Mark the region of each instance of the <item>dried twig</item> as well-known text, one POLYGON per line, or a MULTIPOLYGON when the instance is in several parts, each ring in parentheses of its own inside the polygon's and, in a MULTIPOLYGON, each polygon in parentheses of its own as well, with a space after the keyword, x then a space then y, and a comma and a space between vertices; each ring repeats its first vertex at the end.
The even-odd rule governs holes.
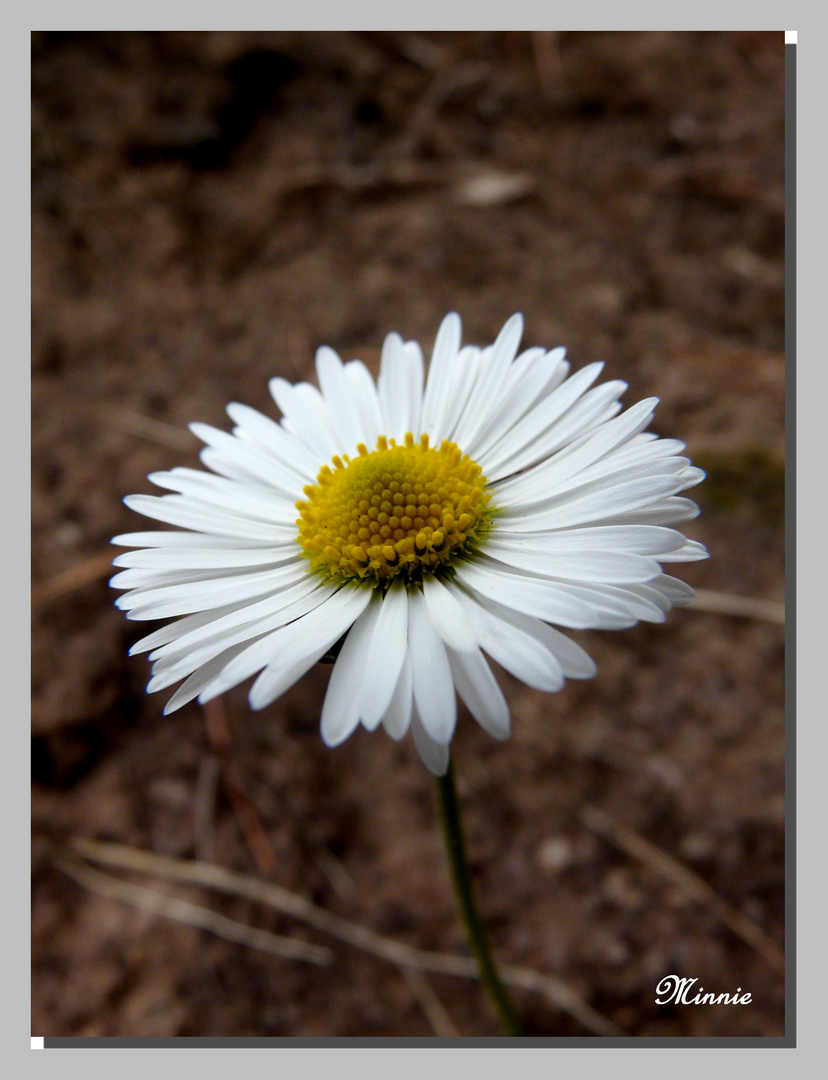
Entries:
POLYGON ((227 940, 270 953, 319 965, 330 963, 331 953, 329 949, 255 928, 228 918, 207 908, 114 878, 90 867, 79 859, 56 852, 53 856, 55 864, 70 877, 95 892, 148 912, 210 932, 227 940))
POLYGON ((127 409, 101 404, 96 409, 96 414, 99 420, 109 426, 159 445, 182 451, 192 451, 197 443, 196 437, 188 430, 127 409))
POLYGON ((322 845, 313 850, 313 858, 319 868, 336 894, 343 898, 348 899, 352 898, 356 891, 354 881, 340 860, 326 846, 322 845))
MULTIPOLYGON (((181 860, 107 842, 78 838, 72 842, 73 851, 93 862, 211 888, 232 895, 252 898, 308 923, 338 939, 404 968, 476 979, 479 975, 475 960, 469 958, 420 950, 384 937, 363 926, 351 922, 275 884, 208 864, 181 860)), ((541 993, 558 1008, 572 1016, 594 1035, 619 1036, 625 1034, 615 1024, 595 1011, 564 983, 555 978, 527 968, 503 965, 500 975, 507 984, 541 993)))
POLYGON ((99 580, 113 571, 112 562, 114 554, 110 551, 89 558, 51 577, 32 589, 31 596, 32 609, 35 610, 74 591, 99 580))
POLYGON ((197 858, 210 861, 214 858, 215 844, 215 823, 216 801, 220 764, 216 754, 205 754, 200 765, 194 798, 194 847, 197 858))
POLYGON ((262 823, 258 810, 247 794, 241 770, 231 756, 232 738, 221 698, 216 698, 203 705, 208 739, 219 760, 225 789, 242 832, 259 870, 263 875, 269 875, 276 866, 276 854, 262 823))
POLYGON ((700 589, 696 589, 694 598, 687 606, 697 610, 729 615, 760 619, 785 624, 785 604, 780 602, 762 599, 744 597, 732 594, 700 589))
POLYGON ((470 61, 460 64, 449 64, 438 70, 419 100, 410 111, 409 119, 403 132, 383 148, 384 157, 416 160, 418 148, 426 134, 433 131, 440 110, 455 92, 469 88, 483 82, 491 76, 491 67, 486 62, 470 61))
POLYGON ((414 994, 421 1006, 437 1036, 450 1038, 458 1037, 459 1033, 445 1008, 428 979, 423 972, 412 968, 406 968, 404 972, 414 994))
POLYGON ((689 896, 709 909, 734 933, 753 948, 776 971, 784 973, 784 952, 779 945, 751 920, 722 897, 700 877, 669 854, 648 841, 632 830, 613 820, 596 806, 585 806, 578 815, 584 824, 630 856, 647 864, 689 896))

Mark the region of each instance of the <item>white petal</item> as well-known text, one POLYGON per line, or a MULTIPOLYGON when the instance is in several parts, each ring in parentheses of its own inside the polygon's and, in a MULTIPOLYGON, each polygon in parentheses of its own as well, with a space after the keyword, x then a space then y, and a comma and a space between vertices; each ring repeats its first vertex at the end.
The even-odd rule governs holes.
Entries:
MULTIPOLYGON (((259 474, 252 468, 246 467, 235 454, 223 452, 208 446, 200 450, 199 457, 203 465, 217 475, 244 485, 261 485, 263 482, 259 474)), ((301 491, 302 486, 300 482, 296 490, 301 491)), ((285 472, 285 477, 289 475, 285 472)))
POLYGON ((269 388, 273 397, 283 414, 282 427, 300 441, 313 456, 318 457, 321 465, 329 461, 335 454, 347 452, 353 449, 342 432, 337 416, 330 408, 318 390, 307 383, 291 384, 278 376, 270 381, 269 388))
POLYGON ((360 421, 359 412, 350 383, 345 374, 345 367, 337 354, 330 347, 324 346, 316 351, 316 367, 319 384, 331 417, 335 419, 335 423, 339 433, 339 445, 346 451, 350 451, 356 447, 358 443, 365 441, 370 449, 374 448, 375 439, 370 441, 366 440, 360 421))
POLYGON ((510 500, 536 497, 539 491, 552 492, 556 490, 557 485, 575 475, 622 444, 635 433, 650 422, 657 399, 648 399, 637 404, 620 416, 604 425, 574 450, 565 450, 517 477, 498 486, 503 498, 510 500))
POLYGON ((236 644, 251 644, 265 635, 286 625, 296 619, 303 618, 326 600, 331 593, 323 588, 308 596, 304 596, 266 616, 246 622, 232 630, 225 629, 217 630, 213 627, 209 635, 203 631, 198 644, 176 642, 151 655, 156 659, 153 668, 154 673, 165 676, 170 683, 184 677, 225 649, 236 644))
POLYGON ((389 707, 407 652, 408 620, 408 593, 400 582, 393 582, 382 600, 377 601, 381 609, 375 625, 369 647, 365 654, 358 696, 361 706, 360 716, 366 728, 373 731, 389 707))
POLYGON ((467 345, 459 351, 451 367, 439 414, 433 421, 433 442, 438 446, 444 438, 456 442, 456 426, 461 422, 477 379, 481 367, 489 350, 483 350, 467 345))
POLYGON ((529 632, 534 633, 552 652, 560 665, 566 678, 585 679, 594 677, 597 672, 595 663, 582 647, 561 632, 542 622, 526 628, 529 632))
POLYGON ((441 743, 448 743, 453 733, 456 721, 456 701, 455 692, 445 648, 438 634, 432 625, 423 595, 416 589, 409 594, 409 625, 408 630, 409 654, 411 661, 414 700, 423 723, 432 738, 441 743))
POLYGON ((610 507, 605 515, 592 520, 591 524, 597 526, 618 524, 631 525, 635 524, 668 526, 682 524, 699 516, 699 508, 692 500, 682 497, 673 497, 662 498, 651 504, 632 509, 619 506, 614 513, 610 507))
POLYGON ((258 548, 258 543, 245 537, 218 537, 204 533, 175 530, 151 531, 120 534, 111 540, 112 544, 125 547, 172 548, 212 548, 218 546, 226 549, 231 548, 240 550, 258 548))
POLYGON ((236 437, 251 443, 275 459, 279 466, 289 473, 295 473, 300 479, 300 484, 314 480, 320 468, 320 464, 301 443, 290 435, 280 424, 256 410, 240 403, 230 403, 225 410, 236 425, 233 432, 236 437))
POLYGON ((402 739, 408 729, 411 718, 413 698, 412 693, 412 672, 411 663, 406 649, 404 660, 393 696, 386 712, 382 719, 383 726, 388 734, 395 740, 402 739))
POLYGON ((660 593, 674 606, 682 606, 690 602, 695 596, 694 590, 684 582, 669 575, 664 574, 658 579, 648 584, 660 593))
POLYGON ((179 687, 166 704, 163 711, 164 715, 170 714, 198 696, 212 681, 224 665, 241 651, 242 646, 238 646, 221 653, 208 663, 198 669, 179 687))
POLYGON ((399 335, 391 333, 386 339, 383 348, 379 378, 377 386, 381 416, 381 433, 401 443, 406 433, 411 432, 417 439, 421 433, 420 418, 422 408, 424 363, 421 350, 416 342, 403 343, 399 335))
POLYGON ((530 548, 521 546, 519 542, 507 542, 490 536, 485 545, 486 554, 508 565, 556 579, 617 584, 647 582, 661 573, 659 563, 654 559, 644 556, 619 552, 590 550, 577 553, 552 550, 546 553, 530 548))
POLYGON ((345 365, 344 375, 351 392, 360 432, 359 442, 363 442, 370 451, 375 449, 378 436, 384 434, 378 396, 375 384, 366 366, 360 361, 352 361, 345 365))
POLYGON ((473 652, 478 647, 478 633, 457 599, 451 586, 444 584, 435 576, 424 580, 423 593, 431 623, 446 646, 459 652, 473 652))
POLYGON ((635 621, 626 605, 618 599, 610 586, 544 579, 527 571, 517 570, 479 555, 475 561, 455 570, 460 583, 480 594, 483 599, 490 599, 538 618, 572 628, 597 628, 614 629, 632 626, 635 621))
POLYGON ((214 569, 191 570, 183 569, 148 570, 141 568, 125 570, 115 575, 108 582, 111 587, 133 590, 121 599, 122 603, 117 601, 118 606, 125 607, 133 606, 133 597, 137 604, 137 598, 141 596, 150 588, 161 586, 192 584, 215 580, 224 576, 233 577, 238 574, 239 570, 222 572, 214 569))
POLYGON ((192 630, 206 625, 215 621, 217 615, 238 610, 237 606, 232 604, 219 609, 196 613, 166 624, 138 641, 129 650, 128 655, 132 656, 165 646, 192 630))
POLYGON ((448 655, 451 671, 458 692, 474 717, 487 732, 497 739, 507 739, 510 731, 509 708, 501 690, 485 659, 478 648, 473 652, 457 653, 450 649, 448 655))
POLYGON ((464 450, 485 469, 486 454, 505 434, 519 422, 529 409, 539 401, 544 391, 548 392, 548 387, 551 375, 557 365, 562 362, 565 350, 561 349, 548 353, 543 349, 530 349, 516 359, 509 369, 501 394, 493 403, 486 423, 471 440, 464 444, 464 450))
POLYGON ((228 433, 203 423, 191 423, 190 430, 203 442, 240 466, 259 483, 277 490, 289 499, 295 499, 297 495, 296 473, 276 467, 272 457, 254 445, 243 441, 228 433))
POLYGON ((359 690, 362 683, 372 637, 382 606, 382 600, 375 595, 372 600, 356 620, 347 635, 334 665, 321 714, 321 733, 323 741, 329 746, 340 745, 359 724, 361 701, 359 690))
POLYGON ((408 404, 408 422, 403 431, 403 435, 410 432, 416 436, 423 431, 422 422, 422 406, 424 391, 424 360, 419 344, 413 341, 405 343, 403 351, 406 361, 408 388, 407 400, 408 404))
POLYGON ((615 600, 620 600, 634 619, 657 623, 665 621, 665 611, 669 609, 669 604, 657 590, 645 584, 636 584, 623 586, 602 585, 600 595, 615 600))
POLYGON ((435 433, 437 423, 445 398, 446 388, 449 382, 451 369, 460 346, 461 324, 459 316, 455 313, 450 313, 442 322, 436 338, 426 384, 422 407, 421 430, 431 436, 435 433))
POLYGON ((491 482, 509 473, 508 463, 536 444, 539 436, 550 428, 573 404, 597 378, 603 367, 603 363, 593 363, 568 379, 556 390, 544 399, 517 424, 507 432, 485 457, 486 474, 491 482))
POLYGON ((288 565, 245 575, 237 575, 210 580, 133 590, 116 600, 116 606, 130 611, 129 618, 141 620, 172 617, 200 611, 234 602, 250 601, 273 593, 296 583, 308 575, 304 565, 288 565))
POLYGON ((531 531, 587 525, 601 521, 610 515, 622 516, 626 522, 630 513, 682 490, 685 485, 681 477, 667 475, 643 478, 638 480, 610 485, 598 482, 586 492, 565 493, 556 500, 549 500, 549 508, 537 513, 521 512, 519 507, 503 512, 501 520, 508 523, 508 528, 514 531, 531 531))
MULTIPOLYGON (((206 504, 232 513, 277 525, 286 536, 295 535, 295 498, 287 498, 279 492, 260 483, 243 485, 203 471, 185 468, 175 468, 170 471, 149 474, 148 479, 156 485, 190 497, 194 503, 206 504)), ((302 481, 298 480, 295 490, 298 494, 301 490, 302 481)))
POLYGON ((271 543, 282 538, 278 531, 279 527, 269 523, 257 521, 197 503, 188 497, 175 495, 153 496, 139 494, 125 497, 124 502, 130 509, 159 521, 216 536, 236 537, 258 543, 271 543))
POLYGON ((187 570, 206 569, 250 568, 275 564, 296 559, 295 541, 288 547, 284 545, 261 548, 226 548, 219 546, 220 542, 214 539, 215 547, 150 548, 127 552, 117 556, 113 561, 113 566, 161 570, 178 568, 187 570))
POLYGON ((384 433, 389 437, 401 442, 408 429, 408 374, 402 339, 398 333, 391 333, 386 337, 382 350, 378 383, 378 392, 384 433))
POLYGON ((661 557, 662 561, 671 563, 693 561, 708 558, 709 554, 705 546, 697 541, 687 540, 682 547, 661 557))
POLYGON ((490 603, 486 606, 463 593, 467 603, 481 627, 481 647, 497 662, 516 677, 536 689, 547 691, 558 691, 564 684, 564 674, 560 663, 544 641, 540 640, 540 627, 548 628, 542 622, 490 603))
POLYGON ((411 720, 411 731, 418 751, 424 763, 431 773, 436 776, 444 776, 448 769, 450 753, 448 743, 439 742, 432 738, 422 721, 415 703, 412 709, 411 720))
POLYGON ((347 631, 370 600, 371 590, 344 585, 322 604, 303 617, 275 631, 246 649, 222 671, 214 686, 216 694, 239 683, 266 665, 272 665, 276 669, 286 669, 312 655, 317 659, 347 631))
POLYGON ((632 467, 643 462, 654 462, 667 458, 681 458, 685 445, 676 440, 669 440, 658 438, 652 433, 642 431, 630 438, 626 443, 615 450, 613 459, 615 464, 632 467))
MULTIPOLYGON (((623 587, 595 583, 585 584, 570 582, 559 582, 558 587, 574 601, 580 601, 591 608, 593 612, 592 628, 619 629, 631 627, 637 622, 637 617, 628 605, 617 595, 623 587)), ((634 588, 638 586, 632 585, 623 588, 634 588)))
POLYGON ((498 527, 491 535, 491 539, 513 544, 518 542, 524 549, 548 553, 552 555, 559 553, 579 553, 587 551, 608 551, 644 555, 659 556, 680 550, 686 542, 685 537, 678 531, 658 526, 614 525, 520 533, 498 527))
MULTIPOLYGON (((282 661, 270 665, 261 672, 251 688, 248 699, 252 709, 257 710, 267 707, 307 672, 324 654, 332 642, 320 649, 315 646, 302 655, 300 659, 291 664, 282 661)), ((208 687, 200 696, 199 700, 203 702, 225 690, 208 687)), ((220 681, 219 686, 223 685, 220 681)))
POLYGON ((454 432, 453 439, 462 447, 469 445, 479 431, 486 428, 488 420, 501 396, 508 369, 515 358, 523 330, 523 317, 516 313, 506 322, 494 344, 490 354, 482 365, 462 417, 454 432))
POLYGON ((479 560, 473 563, 461 564, 456 567, 456 576, 459 582, 481 597, 484 602, 491 600, 528 615, 571 628, 588 628, 594 626, 597 616, 595 609, 579 598, 573 598, 561 584, 546 582, 536 577, 503 574, 479 560))
POLYGON ((158 649, 149 656, 152 660, 173 654, 180 654, 203 644, 212 638, 233 633, 240 628, 258 627, 275 629, 290 619, 306 613, 336 591, 336 586, 318 580, 309 574, 259 601, 236 603, 194 614, 169 625, 177 627, 176 633, 165 642, 156 639, 152 646, 145 644, 162 632, 158 631, 137 644, 158 649), (274 619, 271 626, 265 625, 274 619))
MULTIPOLYGON (((533 401, 539 401, 564 382, 569 373, 569 364, 565 361, 566 350, 562 347, 557 347, 550 350, 534 347, 519 354, 508 370, 503 388, 504 394, 509 394, 515 386, 521 383, 534 384, 534 394, 533 401)), ((520 411, 515 407, 516 419, 520 418, 520 411)), ((529 411, 527 405, 524 411, 529 411)))
POLYGON ((560 451, 570 443, 584 437, 598 424, 609 421, 622 408, 616 399, 628 388, 626 383, 615 381, 600 386, 586 393, 558 420, 534 442, 499 467, 501 475, 529 467, 543 458, 560 451))

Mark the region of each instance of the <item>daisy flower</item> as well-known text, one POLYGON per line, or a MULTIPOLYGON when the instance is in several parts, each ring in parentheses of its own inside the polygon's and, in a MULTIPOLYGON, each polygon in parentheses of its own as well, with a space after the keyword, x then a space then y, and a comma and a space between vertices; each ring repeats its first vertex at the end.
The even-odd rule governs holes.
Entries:
POLYGON ((361 724, 400 739, 410 730, 425 765, 438 777, 446 773, 459 696, 483 728, 498 740, 509 736, 509 708, 486 657, 535 689, 555 692, 569 678, 590 678, 596 667, 584 650, 555 627, 615 629, 664 620, 667 610, 692 598, 692 590, 660 566, 706 557, 706 550, 674 528, 699 513, 694 503, 678 494, 704 477, 681 453, 684 444, 646 432, 657 398, 648 398, 623 412, 619 400, 627 384, 616 380, 594 386, 603 365, 595 362, 571 375, 564 348, 519 350, 523 317, 513 315, 490 347, 461 346, 461 319, 450 313, 440 326, 426 378, 422 349, 393 332, 385 339, 377 382, 360 360, 344 363, 331 348, 320 348, 315 359, 319 386, 274 378, 268 385, 282 416, 278 422, 240 403, 228 405, 232 434, 198 422, 190 427, 206 445, 200 456, 208 471, 178 468, 148 478, 170 494, 126 497, 129 508, 178 529, 121 534, 112 542, 135 550, 117 556, 113 586, 129 590, 116 602, 134 620, 170 620, 133 646, 131 653, 148 652, 153 664, 150 693, 183 681, 164 708, 168 714, 194 698, 207 701, 256 674, 248 699, 255 710, 270 704, 333 648, 337 653, 321 715, 322 739, 335 747, 361 724))

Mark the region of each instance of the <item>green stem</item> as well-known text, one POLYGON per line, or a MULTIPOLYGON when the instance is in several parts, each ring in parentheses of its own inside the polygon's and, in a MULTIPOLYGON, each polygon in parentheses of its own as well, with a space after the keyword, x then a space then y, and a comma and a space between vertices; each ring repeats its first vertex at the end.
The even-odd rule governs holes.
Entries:
POLYGON ((504 987, 488 945, 473 895, 462 829, 459 803, 451 762, 445 776, 435 777, 446 846, 455 891, 459 904, 470 948, 479 966, 483 983, 508 1034, 515 1037, 523 1034, 517 1013, 504 987))

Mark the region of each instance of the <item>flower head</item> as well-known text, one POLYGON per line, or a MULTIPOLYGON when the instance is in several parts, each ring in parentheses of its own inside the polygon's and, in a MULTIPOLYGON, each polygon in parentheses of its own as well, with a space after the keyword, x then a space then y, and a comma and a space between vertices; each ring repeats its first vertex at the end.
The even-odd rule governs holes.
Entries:
POLYGON ((646 433, 657 399, 646 399, 622 413, 619 398, 627 385, 617 380, 593 387, 603 365, 595 363, 570 376, 563 349, 532 348, 517 355, 523 318, 513 315, 490 348, 461 347, 459 316, 451 313, 440 326, 426 379, 420 347, 391 333, 385 341, 377 383, 359 360, 344 364, 329 347, 317 352, 318 388, 274 378, 269 386, 283 417, 278 423, 241 404, 229 405, 233 434, 198 423, 191 429, 207 444, 200 457, 210 472, 177 467, 149 478, 172 494, 127 497, 128 507, 179 529, 124 534, 112 542, 133 549, 114 560, 123 569, 110 583, 129 590, 116 601, 133 620, 172 619, 132 647, 154 661, 149 692, 183 681, 164 709, 169 713, 195 697, 204 702, 256 674, 249 698, 253 709, 268 705, 336 645, 340 645, 321 715, 322 738, 331 747, 345 740, 361 722, 370 731, 381 723, 395 740, 410 730, 429 770, 444 774, 456 721, 456 690, 480 724, 497 739, 509 735, 509 709, 484 653, 535 689, 559 690, 566 678, 590 678, 596 668, 584 650, 550 624, 567 628, 624 628, 642 620, 662 622, 668 609, 692 598, 692 589, 662 572, 661 564, 704 558, 705 549, 673 528, 697 515, 697 505, 677 494, 704 478, 681 453, 684 444, 646 433))

